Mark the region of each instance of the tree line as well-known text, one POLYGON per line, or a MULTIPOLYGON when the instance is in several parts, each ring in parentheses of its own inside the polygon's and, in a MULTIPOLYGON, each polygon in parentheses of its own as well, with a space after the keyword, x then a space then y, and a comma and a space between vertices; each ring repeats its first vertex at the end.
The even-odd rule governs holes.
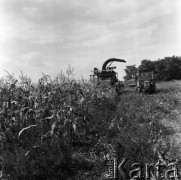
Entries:
POLYGON ((137 67, 134 65, 126 66, 125 73, 127 74, 124 76, 124 80, 129 80, 135 77, 135 75, 138 71, 139 70, 154 70, 155 74, 155 77, 157 81, 165 81, 176 80, 180 80, 181 78, 181 57, 177 56, 174 56, 170 57, 164 57, 163 59, 159 59, 154 61, 147 59, 142 60, 140 65, 137 67))

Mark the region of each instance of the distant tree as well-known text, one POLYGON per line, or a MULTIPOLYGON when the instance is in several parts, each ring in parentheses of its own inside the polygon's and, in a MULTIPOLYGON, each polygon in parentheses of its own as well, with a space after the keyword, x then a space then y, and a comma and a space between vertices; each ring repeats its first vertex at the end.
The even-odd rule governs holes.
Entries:
POLYGON ((157 79, 157 80, 162 81, 166 81, 175 80, 173 79, 177 80, 181 79, 181 57, 177 57, 173 56, 174 57, 166 57, 163 59, 155 61, 155 71, 157 79))
POLYGON ((138 67, 137 69, 136 65, 129 65, 131 66, 126 66, 126 69, 124 69, 126 74, 126 76, 124 76, 124 80, 129 80, 133 78, 135 78, 136 73, 138 72, 138 67))
POLYGON ((141 61, 141 65, 137 68, 140 70, 149 70, 154 69, 154 61, 148 60, 149 59, 145 59, 141 61))
POLYGON ((162 59, 158 59, 157 61, 153 61, 147 60, 146 59, 141 61, 141 65, 138 68, 139 70, 144 69, 149 69, 147 70, 153 69, 155 71, 156 79, 156 80, 161 81, 179 80, 181 79, 181 57, 173 56, 171 57, 165 57, 162 59))

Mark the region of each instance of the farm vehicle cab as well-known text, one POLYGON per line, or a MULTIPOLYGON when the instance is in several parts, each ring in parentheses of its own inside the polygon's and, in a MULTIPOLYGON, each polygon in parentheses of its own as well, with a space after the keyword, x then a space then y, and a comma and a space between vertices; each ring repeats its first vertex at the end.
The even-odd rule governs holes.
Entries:
POLYGON ((155 81, 154 72, 153 70, 139 70, 137 74, 137 90, 140 94, 142 92, 149 93, 154 93, 156 89, 155 81))
POLYGON ((122 59, 112 58, 107 60, 103 63, 102 70, 100 70, 95 67, 93 71, 93 75, 90 75, 90 78, 95 82, 96 80, 98 84, 103 81, 107 81, 111 86, 115 86, 116 88, 117 93, 121 93, 119 92, 123 89, 124 85, 121 81, 118 80, 118 73, 113 70, 117 68, 115 66, 111 67, 110 67, 113 62, 126 62, 126 61, 122 59), (110 65, 107 64, 111 63, 110 64, 110 65))

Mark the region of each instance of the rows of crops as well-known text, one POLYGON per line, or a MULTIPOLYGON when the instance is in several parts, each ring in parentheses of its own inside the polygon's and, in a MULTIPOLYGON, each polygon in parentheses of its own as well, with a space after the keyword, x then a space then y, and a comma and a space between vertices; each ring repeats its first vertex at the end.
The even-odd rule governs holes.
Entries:
POLYGON ((83 78, 81 81, 72 80, 62 75, 56 78, 53 82, 50 77, 45 75, 40 79, 38 84, 34 85, 27 77, 22 75, 19 79, 14 78, 14 76, 10 74, 5 78, 1 79, 0 96, 0 124, 1 132, 0 137, 1 149, 0 153, 1 161, 1 175, 3 178, 14 179, 66 179, 77 172, 73 163, 72 156, 75 150, 73 148, 77 146, 82 146, 97 143, 93 142, 96 138, 98 139, 102 131, 98 123, 105 124, 105 127, 109 125, 105 121, 101 123, 100 119, 104 118, 108 119, 111 114, 112 110, 108 110, 107 114, 103 113, 102 109, 106 109, 105 105, 108 97, 114 96, 113 90, 106 86, 96 86, 90 82, 85 82, 83 78), (99 123, 97 122, 97 118, 99 118, 99 123))
POLYGON ((172 83, 158 86, 157 93, 152 95, 140 94, 133 92, 125 92, 119 96, 116 95, 115 89, 103 83, 97 86, 93 82, 83 80, 75 81, 68 76, 60 75, 54 80, 44 74, 37 84, 31 83, 30 79, 22 74, 18 79, 8 73, 8 76, 0 80, 0 170, 2 179, 40 179, 44 180, 67 179, 97 179, 102 180, 106 179, 107 168, 107 158, 116 151, 117 155, 121 157, 128 157, 131 161, 145 163, 154 161, 158 159, 156 152, 166 148, 170 152, 170 158, 175 156, 175 151, 169 149, 170 145, 169 138, 166 138, 170 132, 161 124, 162 120, 177 120, 178 114, 174 114, 175 110, 180 108, 180 102, 179 98, 180 86, 179 82, 172 83))

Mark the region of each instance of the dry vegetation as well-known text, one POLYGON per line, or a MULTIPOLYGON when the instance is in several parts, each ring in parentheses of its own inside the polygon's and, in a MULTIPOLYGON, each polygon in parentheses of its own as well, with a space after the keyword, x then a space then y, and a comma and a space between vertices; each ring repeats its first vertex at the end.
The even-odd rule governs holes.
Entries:
POLYGON ((134 92, 126 92, 119 96, 116 95, 114 89, 104 84, 97 86, 90 82, 83 80, 79 81, 71 80, 69 71, 67 78, 62 74, 52 81, 49 76, 43 75, 38 85, 33 85, 29 79, 23 75, 19 78, 17 83, 13 75, 9 74, 6 78, 1 80, 0 88, 0 125, 1 131, 0 136, 1 148, 0 153, 3 179, 41 179, 45 180, 64 179, 106 179, 108 154, 116 153, 121 157, 128 157, 130 161, 143 163, 148 162, 155 162, 158 158, 158 152, 164 156, 164 158, 170 161, 177 157, 179 160, 179 145, 178 136, 180 135, 178 127, 180 118, 181 102, 180 96, 181 88, 181 83, 177 81, 166 83, 159 83, 157 86, 157 93, 151 95, 141 94, 134 92))

